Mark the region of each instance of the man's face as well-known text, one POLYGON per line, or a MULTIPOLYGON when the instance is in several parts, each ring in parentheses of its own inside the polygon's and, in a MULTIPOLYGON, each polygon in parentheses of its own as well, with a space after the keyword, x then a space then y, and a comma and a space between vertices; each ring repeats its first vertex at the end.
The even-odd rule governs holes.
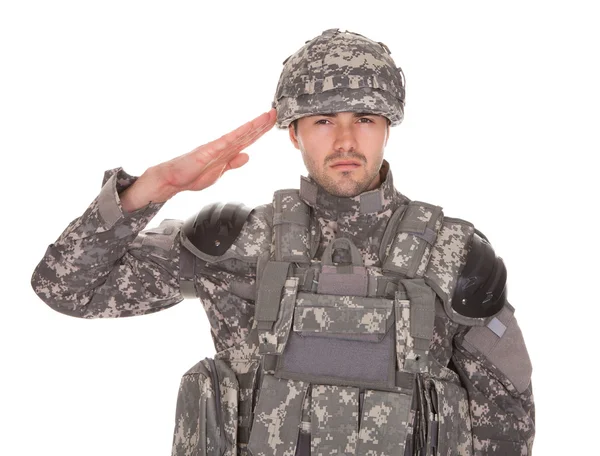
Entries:
POLYGON ((306 167, 311 177, 330 194, 343 197, 351 197, 378 187, 380 183, 379 171, 382 165, 384 149, 389 135, 388 121, 385 117, 372 114, 344 112, 340 113, 316 115, 301 118, 297 122, 297 134, 291 124, 289 128, 290 138, 295 147, 300 150, 306 167))

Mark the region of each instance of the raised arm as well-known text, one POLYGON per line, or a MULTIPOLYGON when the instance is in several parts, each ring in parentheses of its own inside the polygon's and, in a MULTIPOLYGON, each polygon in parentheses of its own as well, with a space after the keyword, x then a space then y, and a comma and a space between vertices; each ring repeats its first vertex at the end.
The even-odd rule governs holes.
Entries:
POLYGON ((240 152, 273 126, 276 112, 271 110, 226 135, 191 152, 150 168, 140 178, 132 177, 119 168, 106 173, 101 191, 81 217, 72 221, 55 242, 49 246, 44 256, 34 271, 31 282, 35 293, 53 309, 72 316, 88 318, 129 316, 150 313, 172 306, 183 299, 179 290, 179 261, 180 253, 179 232, 182 222, 178 220, 165 220, 156 228, 142 231, 166 201, 183 190, 201 190, 213 184, 225 171, 243 166, 249 157, 240 152))

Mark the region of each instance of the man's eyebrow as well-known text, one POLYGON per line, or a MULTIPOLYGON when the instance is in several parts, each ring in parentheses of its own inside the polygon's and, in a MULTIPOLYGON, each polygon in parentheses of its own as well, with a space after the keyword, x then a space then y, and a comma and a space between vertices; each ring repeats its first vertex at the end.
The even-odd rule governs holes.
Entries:
MULTIPOLYGON (((376 114, 365 112, 354 112, 352 117, 356 117, 371 116, 376 114)), ((332 117, 337 117, 338 113, 319 113, 321 114, 316 114, 317 116, 332 117)))

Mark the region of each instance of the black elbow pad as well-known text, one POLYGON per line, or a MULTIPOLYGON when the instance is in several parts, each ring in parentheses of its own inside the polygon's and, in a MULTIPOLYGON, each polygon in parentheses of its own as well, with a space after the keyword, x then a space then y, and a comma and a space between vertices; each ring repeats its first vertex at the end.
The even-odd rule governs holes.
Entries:
POLYGON ((483 234, 476 230, 472 238, 470 248, 465 265, 457 281, 452 302, 452 310, 464 317, 476 319, 488 319, 499 313, 506 303, 506 285, 507 273, 505 265, 502 259, 496 255, 492 247, 483 234))
POLYGON ((182 244, 193 253, 197 251, 216 257, 222 256, 231 246, 239 235, 252 209, 240 203, 214 203, 204 207, 199 213, 186 220, 181 231, 182 244))

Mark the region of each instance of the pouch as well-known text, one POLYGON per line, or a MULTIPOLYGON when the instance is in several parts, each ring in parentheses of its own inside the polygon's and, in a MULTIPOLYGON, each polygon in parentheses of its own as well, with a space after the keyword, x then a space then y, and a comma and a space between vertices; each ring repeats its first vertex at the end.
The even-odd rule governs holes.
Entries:
POLYGON ((300 381, 276 378, 271 375, 267 374, 263 376, 248 444, 248 449, 253 456, 268 456, 291 455, 295 454, 299 436, 303 403, 310 384, 300 381))
POLYGON ((415 448, 416 454, 430 456, 444 456, 453 455, 470 456, 472 452, 472 439, 470 414, 466 390, 457 384, 427 377, 421 379, 417 382, 421 413, 419 413, 420 421, 418 427, 423 436, 420 443, 425 445, 425 450, 415 448))
POLYGON ((191 454, 202 456, 237 456, 238 402, 239 385, 235 374, 223 361, 206 358, 190 369, 182 378, 177 401, 176 418, 172 450, 172 456, 187 456, 191 454))
POLYGON ((412 395, 387 391, 366 390, 364 395, 356 453, 358 455, 383 456, 402 455, 404 453, 412 402, 412 395))
POLYGON ((275 375, 282 378, 291 378, 318 384, 347 385, 370 387, 393 387, 395 383, 395 358, 394 353, 395 335, 393 329, 393 301, 379 298, 375 298, 298 293, 292 329, 283 354, 279 357, 275 375))

